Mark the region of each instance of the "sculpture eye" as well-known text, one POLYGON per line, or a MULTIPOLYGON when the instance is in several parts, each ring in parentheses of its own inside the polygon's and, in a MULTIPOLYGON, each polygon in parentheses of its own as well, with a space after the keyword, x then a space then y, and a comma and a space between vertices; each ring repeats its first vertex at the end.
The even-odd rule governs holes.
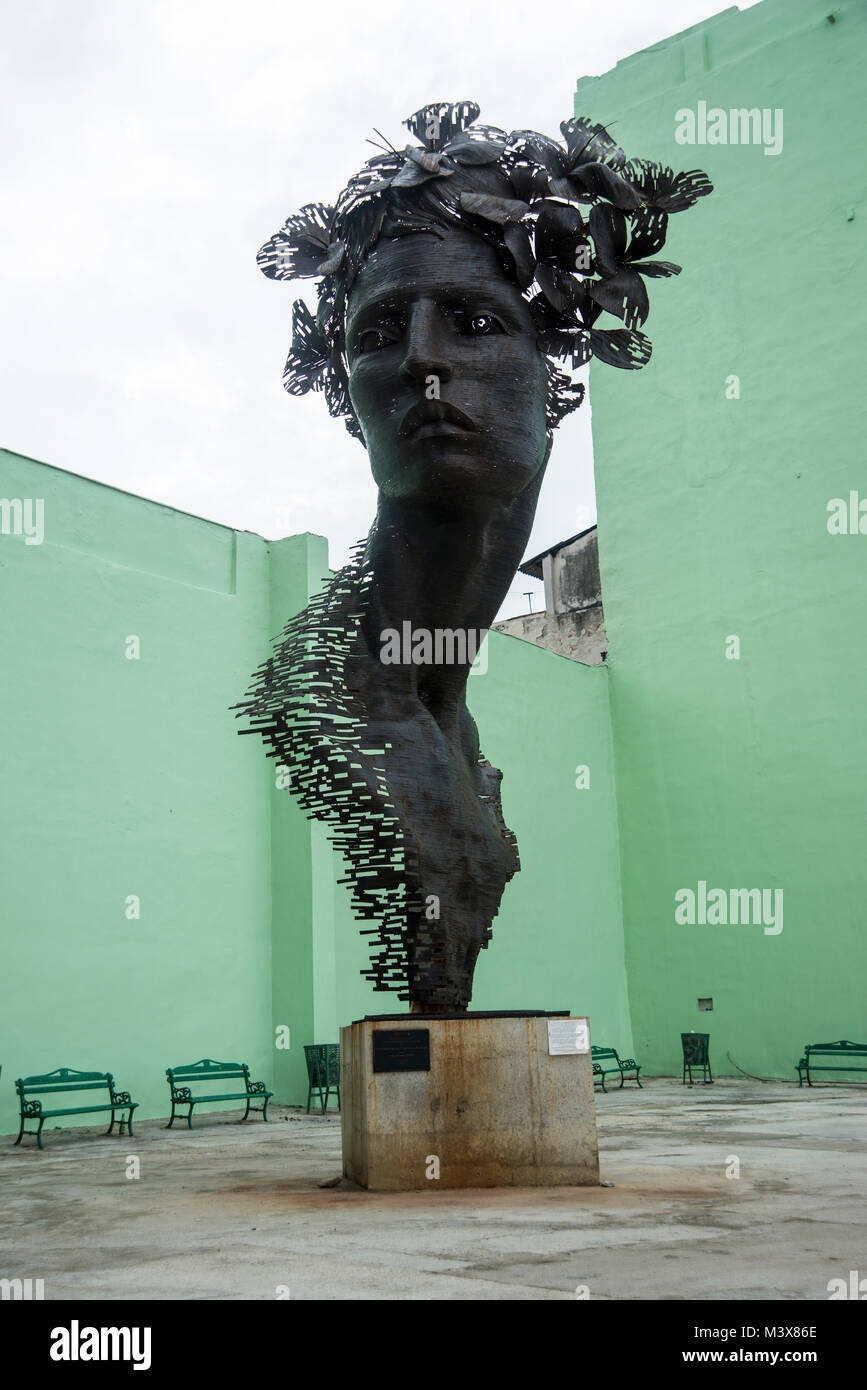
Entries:
POLYGON ((359 354, 365 354, 379 350, 395 340, 380 328, 367 328, 360 333, 357 340, 357 346, 359 354))
POLYGON ((503 333, 505 330, 497 318, 488 313, 461 313, 456 316, 458 331, 465 336, 483 336, 498 333, 503 333))

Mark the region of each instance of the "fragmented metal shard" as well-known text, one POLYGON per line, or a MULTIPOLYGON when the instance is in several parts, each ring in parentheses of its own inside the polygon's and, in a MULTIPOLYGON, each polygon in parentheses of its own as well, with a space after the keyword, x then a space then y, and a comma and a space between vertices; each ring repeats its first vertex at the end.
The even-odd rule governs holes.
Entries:
POLYGON ((238 732, 259 734, 281 770, 281 781, 309 815, 330 825, 329 838, 348 864, 347 884, 355 917, 372 924, 363 931, 372 938, 370 968, 363 972, 377 990, 392 990, 430 1011, 466 1008, 470 995, 477 951, 487 945, 505 883, 519 868, 516 838, 503 821, 499 789, 501 774, 480 754, 475 764, 476 796, 488 838, 474 862, 458 863, 447 853, 460 807, 436 805, 437 796, 429 790, 430 821, 424 826, 423 787, 427 730, 412 727, 397 746, 377 729, 367 695, 370 654, 360 626, 374 578, 367 540, 355 546, 350 564, 336 574, 302 612, 289 621, 243 701, 234 707, 247 726, 238 732))

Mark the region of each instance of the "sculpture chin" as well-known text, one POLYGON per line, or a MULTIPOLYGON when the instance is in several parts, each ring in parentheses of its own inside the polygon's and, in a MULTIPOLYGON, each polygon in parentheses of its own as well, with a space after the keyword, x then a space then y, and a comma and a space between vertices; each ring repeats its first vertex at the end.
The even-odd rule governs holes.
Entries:
POLYGON ((397 501, 413 502, 460 501, 467 506, 484 499, 492 506, 511 503, 523 492, 536 476, 546 457, 544 452, 528 466, 527 461, 489 447, 486 439, 440 422, 436 427, 426 426, 403 444, 396 459, 392 457, 384 469, 372 457, 370 465, 381 496, 397 501))

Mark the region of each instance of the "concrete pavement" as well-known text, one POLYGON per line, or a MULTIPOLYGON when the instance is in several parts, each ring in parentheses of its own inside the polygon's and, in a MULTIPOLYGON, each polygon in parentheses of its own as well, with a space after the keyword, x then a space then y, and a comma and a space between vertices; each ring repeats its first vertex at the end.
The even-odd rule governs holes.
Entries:
POLYGON ((273 1106, 271 1123, 237 1123, 237 1112, 197 1114, 193 1132, 155 1120, 137 1122, 135 1139, 94 1137, 99 1130, 46 1130, 43 1154, 30 1139, 13 1148, 12 1136, 0 1139, 0 1277, 43 1278, 46 1299, 243 1299, 560 1300, 757 1299, 828 1300, 828 1280, 867 1270, 867 1086, 854 1084, 799 1090, 797 1085, 726 1079, 688 1089, 675 1079, 656 1079, 596 1098, 602 1177, 614 1187, 480 1190, 375 1194, 348 1185, 318 1186, 341 1173, 339 1118, 273 1106))

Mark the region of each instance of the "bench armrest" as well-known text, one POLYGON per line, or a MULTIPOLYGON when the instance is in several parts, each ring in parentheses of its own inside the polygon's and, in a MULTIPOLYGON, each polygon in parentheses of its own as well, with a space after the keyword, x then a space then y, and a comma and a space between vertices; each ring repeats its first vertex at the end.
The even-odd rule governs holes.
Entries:
POLYGON ((171 1090, 171 1095, 172 1101, 181 1102, 190 1102, 192 1099, 190 1087, 172 1085, 171 1090))
POLYGON ((127 1091, 116 1092, 112 1089, 112 1101, 114 1105, 127 1105, 131 1104, 131 1094, 127 1091))
POLYGON ((257 1094, 265 1092, 266 1086, 264 1081, 248 1082, 248 1089, 250 1093, 257 1093, 257 1094))
POLYGON ((38 1099, 21 1099, 21 1110, 22 1116, 33 1116, 42 1114, 42 1102, 38 1099))
POLYGON ((621 1069, 633 1069, 638 1070, 640 1069, 634 1058, 628 1058, 620 1061, 620 1065, 621 1069))

